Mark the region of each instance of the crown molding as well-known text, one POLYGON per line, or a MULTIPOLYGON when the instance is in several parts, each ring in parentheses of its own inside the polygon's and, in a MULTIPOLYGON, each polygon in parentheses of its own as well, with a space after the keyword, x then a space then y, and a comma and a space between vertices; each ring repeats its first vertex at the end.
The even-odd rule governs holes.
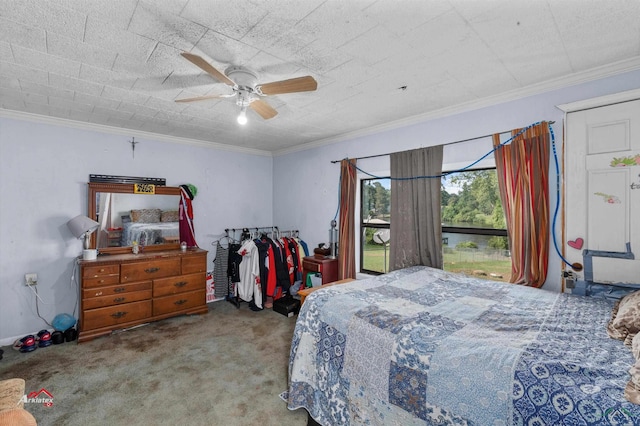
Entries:
POLYGON ((492 96, 472 101, 387 123, 377 126, 355 131, 273 152, 274 157, 332 144, 390 130, 417 124, 423 122, 492 106, 532 96, 581 84, 638 70, 640 69, 640 55, 636 57, 565 76, 549 80, 492 96))
POLYGON ((575 112, 583 110, 595 108, 640 99, 640 89, 632 90, 598 97, 565 104, 557 105, 556 107, 566 113, 575 112))
POLYGON ((272 157, 272 153, 268 151, 238 147, 230 145, 193 139, 165 135, 156 133, 110 126, 94 123, 82 122, 68 119, 46 116, 24 112, 0 108, 0 117, 10 118, 15 119, 86 130, 118 135, 123 135, 186 145, 196 146, 204 148, 228 151, 239 153, 261 156, 272 157))

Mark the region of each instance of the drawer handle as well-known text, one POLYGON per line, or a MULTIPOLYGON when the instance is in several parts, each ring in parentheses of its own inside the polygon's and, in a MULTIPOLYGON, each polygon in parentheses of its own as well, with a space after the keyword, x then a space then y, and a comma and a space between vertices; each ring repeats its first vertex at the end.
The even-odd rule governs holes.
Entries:
POLYGON ((121 287, 119 288, 115 288, 114 291, 116 293, 120 293, 126 291, 126 288, 121 287))
POLYGON ((116 303, 120 303, 126 300, 126 298, 124 297, 118 297, 120 298, 115 298, 114 301, 116 303))
POLYGON ((118 319, 123 317, 128 313, 126 312, 119 311, 112 314, 111 315, 113 318, 118 319))
POLYGON ((183 287, 188 284, 186 283, 188 282, 183 281, 177 282, 173 285, 179 288, 183 287))
POLYGON ((160 270, 160 268, 154 267, 150 268, 145 269, 145 272, 150 273, 154 273, 160 270))
POLYGON ((100 296, 104 293, 101 291, 100 292, 96 292, 95 295, 96 296, 100 296))
POLYGON ((187 300, 186 299, 183 299, 179 300, 173 303, 176 305, 179 306, 185 303, 187 303, 187 300))

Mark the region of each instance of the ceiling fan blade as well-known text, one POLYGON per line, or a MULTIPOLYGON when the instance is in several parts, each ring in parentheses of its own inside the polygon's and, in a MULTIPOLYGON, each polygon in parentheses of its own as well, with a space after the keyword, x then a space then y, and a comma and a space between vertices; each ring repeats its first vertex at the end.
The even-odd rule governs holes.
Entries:
POLYGON ((235 96, 235 94, 230 94, 232 95, 210 95, 197 97, 180 99, 175 100, 175 102, 183 103, 187 102, 191 102, 205 100, 219 98, 225 98, 235 96))
POLYGON ((197 55, 190 53, 186 52, 182 52, 181 55, 194 64, 209 74, 217 80, 231 86, 235 86, 235 83, 226 76, 211 65, 201 57, 197 55))
POLYGON ((274 117, 279 113, 265 101, 258 99, 252 101, 249 105, 252 109, 256 112, 264 119, 269 119, 274 117))
POLYGON ((317 82, 312 76, 305 76, 296 78, 285 80, 268 83, 259 86, 263 95, 272 95, 297 92, 314 91, 317 89, 317 82))

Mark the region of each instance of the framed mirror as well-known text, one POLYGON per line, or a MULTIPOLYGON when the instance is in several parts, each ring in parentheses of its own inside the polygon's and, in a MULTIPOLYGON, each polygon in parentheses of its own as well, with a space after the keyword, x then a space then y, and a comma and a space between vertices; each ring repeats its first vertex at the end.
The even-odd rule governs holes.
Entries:
POLYGON ((179 220, 180 188, 154 185, 146 185, 147 188, 153 187, 153 194, 131 184, 109 183, 88 183, 88 216, 100 224, 98 228, 91 236, 91 248, 97 248, 100 253, 130 253, 134 241, 146 251, 177 249, 179 245, 179 220))

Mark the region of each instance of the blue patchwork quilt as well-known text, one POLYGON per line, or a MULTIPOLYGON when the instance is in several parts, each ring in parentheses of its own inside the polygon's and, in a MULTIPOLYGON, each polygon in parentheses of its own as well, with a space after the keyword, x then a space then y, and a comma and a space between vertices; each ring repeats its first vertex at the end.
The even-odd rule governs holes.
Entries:
POLYGON ((307 297, 298 318, 292 342, 289 365, 288 407, 293 410, 303 406, 321 425, 640 425, 640 407, 625 400, 623 391, 630 377, 627 371, 635 361, 630 349, 620 341, 609 338, 606 332, 614 302, 610 300, 569 295, 509 284, 481 280, 424 267, 412 267, 377 277, 318 290, 307 297))

